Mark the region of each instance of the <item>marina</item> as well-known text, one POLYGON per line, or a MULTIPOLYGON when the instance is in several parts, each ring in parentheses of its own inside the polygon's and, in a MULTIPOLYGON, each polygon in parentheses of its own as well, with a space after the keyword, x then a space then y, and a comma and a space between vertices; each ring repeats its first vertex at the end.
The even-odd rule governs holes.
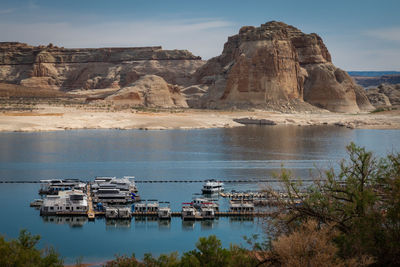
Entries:
POLYGON ((66 216, 81 216, 86 215, 89 220, 94 220, 99 217, 104 217, 107 219, 130 219, 133 217, 153 217, 163 220, 173 217, 180 217, 184 220, 202 220, 213 219, 217 217, 229 217, 246 216, 261 217, 270 215, 270 212, 255 210, 254 200, 248 196, 266 197, 260 193, 249 193, 246 195, 231 193, 222 193, 223 189, 223 183, 212 180, 205 180, 202 191, 204 196, 216 196, 207 194, 209 190, 222 196, 232 198, 229 209, 225 211, 220 211, 218 203, 215 200, 207 198, 194 198, 192 202, 188 202, 182 203, 182 211, 172 211, 170 207, 170 202, 160 201, 153 199, 140 201, 138 190, 135 184, 134 177, 126 177, 122 178, 110 177, 96 177, 93 182, 83 183, 76 179, 73 183, 65 183, 64 180, 43 180, 39 194, 44 196, 44 192, 49 192, 41 199, 36 199, 31 202, 29 206, 39 209, 41 216, 49 215, 66 216), (59 186, 54 189, 54 184, 62 184, 69 187, 63 187, 59 186))

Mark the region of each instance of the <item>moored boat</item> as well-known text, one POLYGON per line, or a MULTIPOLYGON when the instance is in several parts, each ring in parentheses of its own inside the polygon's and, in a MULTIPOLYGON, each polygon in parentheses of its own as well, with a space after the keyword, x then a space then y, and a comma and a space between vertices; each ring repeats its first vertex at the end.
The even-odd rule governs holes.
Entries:
POLYGON ((224 190, 223 185, 223 183, 219 181, 212 179, 210 180, 206 180, 203 186, 202 191, 203 194, 214 194, 220 192, 224 190))

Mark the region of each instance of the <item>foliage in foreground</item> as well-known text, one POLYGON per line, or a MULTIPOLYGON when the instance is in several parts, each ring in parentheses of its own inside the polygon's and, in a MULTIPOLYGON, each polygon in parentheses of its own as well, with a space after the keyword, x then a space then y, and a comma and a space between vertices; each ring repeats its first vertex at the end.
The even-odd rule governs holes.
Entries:
POLYGON ((193 267, 202 266, 212 267, 227 266, 255 266, 258 262, 247 250, 238 246, 231 245, 229 249, 222 248, 221 241, 217 239, 215 235, 210 235, 212 236, 200 238, 196 245, 196 249, 190 251, 183 254, 181 258, 178 257, 178 253, 164 254, 156 258, 149 254, 145 255, 143 262, 139 262, 133 254, 130 258, 125 256, 117 256, 116 259, 107 263, 106 267, 125 267, 148 266, 152 267, 159 266, 177 266, 188 267, 195 266, 193 267))
POLYGON ((377 266, 400 266, 400 154, 392 154, 382 159, 377 159, 373 157, 372 153, 351 143, 347 148, 349 160, 341 162, 339 174, 332 169, 321 173, 321 177, 304 190, 304 186, 293 181, 290 173, 284 170, 280 176, 283 183, 283 188, 287 195, 287 200, 277 195, 276 200, 280 205, 279 215, 273 220, 273 228, 275 238, 293 233, 299 230, 306 221, 314 220, 320 229, 329 226, 338 232, 330 238, 338 248, 337 255, 342 259, 351 259, 358 258, 360 262, 370 263, 372 258, 377 266))
POLYGON ((37 249, 36 246, 40 240, 40 236, 36 235, 32 235, 25 230, 21 230, 18 238, 8 241, 2 236, 0 236, 0 266, 31 266, 50 267, 63 266, 63 263, 58 254, 52 248, 41 250, 37 249))

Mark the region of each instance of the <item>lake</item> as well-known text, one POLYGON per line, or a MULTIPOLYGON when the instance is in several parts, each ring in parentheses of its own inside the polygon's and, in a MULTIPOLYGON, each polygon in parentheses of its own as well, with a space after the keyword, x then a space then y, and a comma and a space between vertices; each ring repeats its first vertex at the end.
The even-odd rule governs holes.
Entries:
MULTIPOLYGON (((292 171, 297 178, 309 178, 311 169, 336 167, 339 160, 346 156, 345 146, 352 141, 373 151, 379 157, 393 151, 400 151, 400 130, 380 130, 352 129, 330 126, 248 126, 243 127, 220 129, 147 131, 135 130, 77 130, 54 132, 16 133, 0 133, 0 180, 31 180, 62 178, 76 178, 90 181, 96 176, 135 176, 137 181, 152 180, 203 180, 211 178, 232 180, 270 179, 283 166, 292 171)), ((42 236, 41 246, 53 245, 69 264, 82 255, 84 262, 99 262, 112 258, 116 254, 135 254, 140 258, 148 251, 156 255, 177 251, 181 252, 193 249, 199 237, 214 234, 228 247, 230 243, 245 244, 243 237, 262 232, 262 223, 256 219, 244 219, 220 218, 214 221, 182 222, 180 218, 174 218, 169 222, 136 219, 126 222, 98 219, 94 223, 82 218, 39 217, 39 211, 29 207, 29 202, 38 197, 39 184, 2 184, 0 186, 0 206, 3 215, 0 221, 0 233, 10 237, 16 237, 20 229, 26 228, 31 232, 42 236)), ((170 201, 173 210, 180 210, 182 202, 189 201, 201 192, 202 183, 137 183, 141 199, 157 199, 161 201, 170 201)), ((255 183, 225 183, 225 190, 258 190, 262 185, 255 183)), ((227 200, 219 199, 223 207, 227 207, 227 200)))

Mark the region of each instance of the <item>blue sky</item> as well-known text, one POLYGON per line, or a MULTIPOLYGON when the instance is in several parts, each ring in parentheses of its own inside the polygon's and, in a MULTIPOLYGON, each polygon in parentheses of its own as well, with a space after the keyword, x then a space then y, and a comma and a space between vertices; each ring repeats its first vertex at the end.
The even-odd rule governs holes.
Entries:
POLYGON ((220 54, 228 36, 236 34, 242 25, 252 25, 257 26, 271 20, 283 21, 296 27, 307 33, 315 32, 321 36, 332 55, 334 64, 346 70, 400 70, 400 1, 388 0, 373 1, 369 0, 360 1, 356 0, 317 1, 265 0, 231 1, 188 0, 184 1, 172 0, 133 0, 129 1, 77 0, 48 0, 0 0, 0 41, 20 41, 35 45, 51 43, 61 46, 72 47, 144 46, 161 45, 166 49, 186 49, 206 59, 220 54))

